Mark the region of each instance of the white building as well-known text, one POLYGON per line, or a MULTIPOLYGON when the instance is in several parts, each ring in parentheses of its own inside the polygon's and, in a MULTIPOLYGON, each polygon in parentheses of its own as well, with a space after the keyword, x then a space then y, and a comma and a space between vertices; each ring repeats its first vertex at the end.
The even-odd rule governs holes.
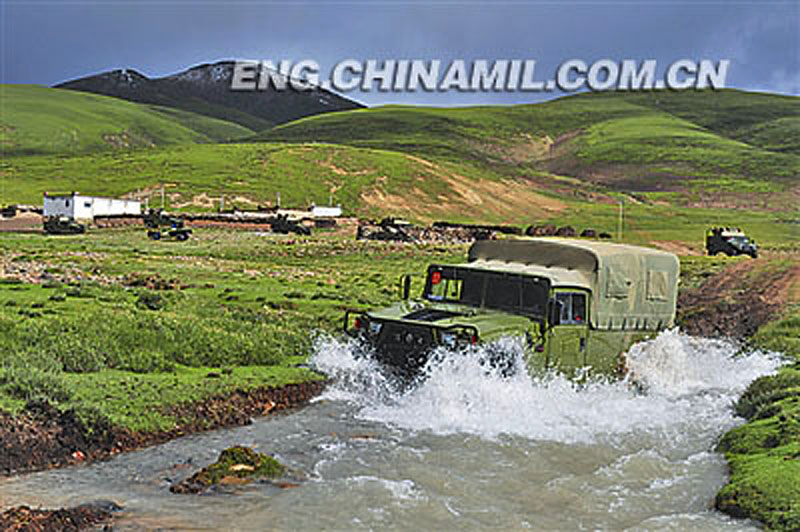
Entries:
POLYGON ((342 216, 342 210, 340 206, 334 207, 324 207, 312 205, 310 212, 312 217, 315 218, 338 217, 342 216))
POLYGON ((141 202, 137 200, 132 200, 85 196, 74 192, 69 195, 50 195, 44 193, 43 216, 65 216, 80 220, 91 220, 96 216, 131 214, 136 215, 141 214, 141 202))

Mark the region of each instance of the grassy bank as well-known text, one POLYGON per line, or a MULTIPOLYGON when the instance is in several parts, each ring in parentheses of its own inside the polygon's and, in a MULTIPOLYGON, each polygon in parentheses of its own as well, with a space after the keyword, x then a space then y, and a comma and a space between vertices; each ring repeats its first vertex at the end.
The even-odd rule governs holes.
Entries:
POLYGON ((737 414, 748 419, 747 423, 727 433, 719 443, 718 449, 724 452, 730 466, 730 481, 717 495, 716 508, 735 516, 757 519, 773 530, 800 530, 800 304, 797 296, 800 284, 794 283, 794 303, 786 309, 780 318, 762 327, 752 339, 753 346, 781 352, 794 361, 779 371, 776 375, 760 378, 751 384, 736 406, 737 414))
POLYGON ((385 304, 397 296, 393 287, 400 272, 419 271, 434 257, 458 258, 464 253, 462 248, 417 248, 387 244, 365 244, 324 237, 305 241, 246 233, 204 230, 187 243, 150 242, 141 231, 123 230, 78 237, 48 238, 37 235, 3 235, 0 239, 6 273, 15 277, 0 283, 0 408, 18 413, 29 400, 45 399, 63 409, 73 408, 88 417, 97 416, 130 430, 168 430, 179 421, 170 415, 171 407, 237 390, 280 385, 321 378, 302 366, 309 353, 314 332, 335 332, 344 308, 385 304))

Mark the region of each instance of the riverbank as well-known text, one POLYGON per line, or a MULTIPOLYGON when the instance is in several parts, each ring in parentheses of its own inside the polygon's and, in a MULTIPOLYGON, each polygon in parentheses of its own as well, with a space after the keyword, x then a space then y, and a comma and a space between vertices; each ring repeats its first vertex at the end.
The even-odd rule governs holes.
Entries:
POLYGON ((64 532, 72 532, 98 526, 111 521, 113 517, 113 513, 121 508, 111 501, 101 501, 96 503, 83 504, 75 507, 52 510, 19 506, 3 511, 0 515, 0 530, 11 532, 35 532, 53 530, 64 532))
POLYGON ((748 422, 726 433, 717 445, 717 451, 724 453, 730 468, 729 482, 720 490, 715 500, 715 508, 734 517, 758 520, 772 530, 800 530, 800 263, 795 256, 781 259, 743 260, 710 277, 695 287, 683 292, 679 302, 682 328, 689 333, 712 337, 727 337, 741 340, 748 348, 778 351, 794 362, 782 367, 776 375, 759 378, 751 384, 735 406, 737 415, 746 418, 748 422))
POLYGON ((7 476, 50 468, 102 460, 116 454, 166 442, 172 439, 200 431, 246 425, 252 422, 253 418, 300 407, 321 393, 327 383, 323 380, 314 380, 272 388, 258 388, 251 390, 241 390, 172 407, 169 413, 182 421, 169 430, 135 431, 104 422, 86 423, 73 409, 62 411, 45 402, 31 402, 17 416, 0 412, 0 440, 4 449, 0 459, 0 474, 7 476))

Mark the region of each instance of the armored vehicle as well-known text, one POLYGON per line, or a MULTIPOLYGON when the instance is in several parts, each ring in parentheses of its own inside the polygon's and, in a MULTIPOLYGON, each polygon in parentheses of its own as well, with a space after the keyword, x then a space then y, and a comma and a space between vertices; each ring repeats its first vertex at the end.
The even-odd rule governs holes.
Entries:
POLYGON ((147 229, 147 237, 154 240, 160 240, 165 236, 180 241, 188 240, 193 230, 185 228, 184 220, 179 218, 167 215, 160 209, 150 209, 143 217, 144 224, 147 229))
POLYGON ((743 255, 748 255, 753 258, 757 258, 757 247, 754 241, 751 241, 739 228, 729 228, 715 227, 708 230, 706 237, 706 250, 709 255, 716 255, 720 253, 724 253, 729 256, 743 255))
MULTIPOLYGON (((679 261, 674 254, 647 248, 601 242, 553 238, 529 238, 525 239, 476 241, 469 249, 467 264, 433 264, 428 267, 424 288, 418 299, 409 299, 410 276, 402 277, 402 301, 389 307, 370 311, 346 311, 343 330, 368 342, 376 358, 402 376, 413 376, 423 368, 437 345, 455 349, 476 344, 489 344, 503 337, 514 336, 521 338, 526 348, 526 362, 531 371, 557 370, 573 377, 576 373, 612 375, 625 369, 623 355, 633 343, 674 325, 679 271, 679 261)), ((501 359, 508 354, 495 353, 488 361, 506 367, 514 362, 501 359)))
POLYGON ((85 225, 77 222, 72 218, 65 216, 48 216, 43 219, 43 228, 46 234, 53 235, 80 234, 85 233, 86 229, 85 225))

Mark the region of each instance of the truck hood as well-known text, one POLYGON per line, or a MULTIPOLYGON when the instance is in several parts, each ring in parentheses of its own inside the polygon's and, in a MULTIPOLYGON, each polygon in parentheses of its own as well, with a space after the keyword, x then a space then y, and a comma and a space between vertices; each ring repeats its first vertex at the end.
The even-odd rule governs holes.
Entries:
POLYGON ((370 320, 389 321, 442 328, 446 328, 459 325, 472 326, 477 329, 481 338, 488 339, 501 336, 510 332, 519 332, 526 329, 532 322, 531 318, 511 313, 494 310, 447 303, 435 304, 410 301, 366 313, 370 320))

